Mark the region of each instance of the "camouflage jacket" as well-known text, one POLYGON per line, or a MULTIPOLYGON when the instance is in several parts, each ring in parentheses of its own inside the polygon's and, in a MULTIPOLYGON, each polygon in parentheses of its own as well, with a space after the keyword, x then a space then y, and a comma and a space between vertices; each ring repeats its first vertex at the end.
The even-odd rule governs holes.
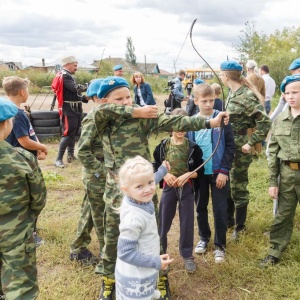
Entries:
POLYGON ((246 129, 255 127, 256 129, 252 135, 248 137, 248 144, 252 146, 263 141, 266 137, 270 128, 270 120, 265 111, 264 106, 260 102, 255 95, 250 89, 245 86, 241 86, 237 91, 230 93, 226 101, 225 106, 226 110, 230 116, 230 121, 234 131, 235 139, 237 135, 247 135, 246 129))
POLYGON ((271 135, 268 146, 269 150, 268 164, 270 176, 270 187, 278 187, 278 176, 280 172, 280 165, 281 161, 285 161, 300 162, 300 155, 299 151, 300 147, 300 139, 299 135, 300 121, 300 116, 293 118, 290 112, 290 107, 278 115, 272 124, 271 135))
POLYGON ((99 134, 103 134, 103 145, 105 164, 107 168, 119 169, 124 163, 126 159, 134 156, 139 155, 150 161, 152 160, 148 142, 150 134, 154 132, 191 131, 195 131, 206 128, 205 125, 205 119, 199 116, 188 117, 186 116, 169 116, 164 114, 160 114, 157 119, 132 119, 131 115, 133 108, 139 106, 119 106, 115 105, 110 107, 106 106, 100 106, 94 110, 94 117, 97 128, 99 134), (120 118, 116 118, 112 112, 119 114, 120 118))
POLYGON ((79 160, 83 165, 83 172, 93 175, 100 176, 104 171, 104 158, 103 153, 102 138, 95 129, 96 128, 94 120, 94 112, 95 108, 89 112, 82 122, 81 135, 78 142, 78 153, 77 155, 79 160))
POLYGON ((35 157, 27 151, 21 148, 15 148, 4 141, 0 141, 0 252, 7 251, 22 243, 28 236, 33 233, 33 223, 38 215, 44 207, 46 202, 46 189, 42 173, 35 157))

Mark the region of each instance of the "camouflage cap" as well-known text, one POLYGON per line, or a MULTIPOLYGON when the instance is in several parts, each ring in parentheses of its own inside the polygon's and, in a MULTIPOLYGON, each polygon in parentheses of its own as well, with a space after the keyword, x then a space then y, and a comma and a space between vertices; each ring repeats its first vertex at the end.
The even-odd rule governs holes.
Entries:
POLYGON ((86 95, 89 97, 97 96, 97 93, 100 86, 103 80, 103 78, 97 78, 99 79, 95 79, 90 82, 87 90, 86 95))
POLYGON ((129 90, 129 85, 127 81, 123 77, 113 76, 109 76, 103 80, 98 90, 97 95, 99 99, 105 98, 110 92, 118 88, 125 87, 127 87, 129 90))
POLYGON ((282 82, 280 86, 280 88, 281 92, 285 93, 285 89, 287 85, 291 83, 296 81, 300 81, 300 74, 293 74, 295 75, 287 76, 285 77, 282 82))
POLYGON ((0 122, 4 121, 13 117, 17 114, 18 110, 18 108, 12 101, 2 98, 0 98, 0 122))

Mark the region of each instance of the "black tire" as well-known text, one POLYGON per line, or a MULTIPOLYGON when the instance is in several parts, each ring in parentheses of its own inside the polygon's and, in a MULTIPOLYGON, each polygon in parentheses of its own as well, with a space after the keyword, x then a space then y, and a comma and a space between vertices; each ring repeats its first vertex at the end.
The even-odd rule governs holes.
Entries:
POLYGON ((34 130, 36 134, 58 134, 58 136, 61 132, 61 127, 59 126, 55 126, 53 127, 34 127, 34 130))
POLYGON ((61 135, 62 134, 36 134, 37 138, 38 136, 39 141, 42 141, 48 139, 60 139, 61 135))
POLYGON ((32 123, 33 127, 49 127, 60 126, 60 119, 36 119, 31 121, 33 122, 32 123))
POLYGON ((37 120, 54 119, 59 119, 59 116, 58 111, 50 111, 41 110, 37 111, 32 111, 30 114, 31 120, 37 120))

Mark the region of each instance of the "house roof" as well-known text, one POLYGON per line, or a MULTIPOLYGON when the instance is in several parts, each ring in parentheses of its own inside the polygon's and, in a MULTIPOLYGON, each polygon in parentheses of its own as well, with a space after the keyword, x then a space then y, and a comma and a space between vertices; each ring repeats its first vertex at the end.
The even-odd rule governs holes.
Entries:
MULTIPOLYGON (((28 66, 27 68, 43 68, 43 67, 47 68, 51 68, 56 66, 57 65, 61 65, 61 59, 56 59, 58 60, 52 61, 51 63, 47 63, 45 62, 44 66, 42 61, 33 65, 28 66)), ((95 70, 98 68, 92 65, 93 64, 88 64, 84 61, 82 61, 78 59, 78 69, 82 69, 95 70)))
POLYGON ((0 64, 1 65, 3 65, 14 64, 17 68, 21 70, 22 68, 23 70, 23 66, 21 62, 6 61, 2 61, 1 59, 0 64))

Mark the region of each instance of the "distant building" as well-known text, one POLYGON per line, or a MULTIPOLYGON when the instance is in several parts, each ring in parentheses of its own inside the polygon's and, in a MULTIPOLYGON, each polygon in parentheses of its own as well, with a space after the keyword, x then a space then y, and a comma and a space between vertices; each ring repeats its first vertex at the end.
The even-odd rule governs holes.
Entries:
MULTIPOLYGON (((33 65, 27 66, 26 69, 34 69, 46 72, 46 73, 51 71, 56 72, 62 69, 61 63, 61 59, 56 60, 50 63, 46 63, 44 58, 42 61, 33 65)), ((97 70, 98 69, 94 66, 78 59, 78 70, 92 72, 96 72, 97 70)))
POLYGON ((22 70, 23 68, 22 63, 20 62, 5 61, 1 61, 0 59, 0 69, 2 69, 12 71, 22 70))

